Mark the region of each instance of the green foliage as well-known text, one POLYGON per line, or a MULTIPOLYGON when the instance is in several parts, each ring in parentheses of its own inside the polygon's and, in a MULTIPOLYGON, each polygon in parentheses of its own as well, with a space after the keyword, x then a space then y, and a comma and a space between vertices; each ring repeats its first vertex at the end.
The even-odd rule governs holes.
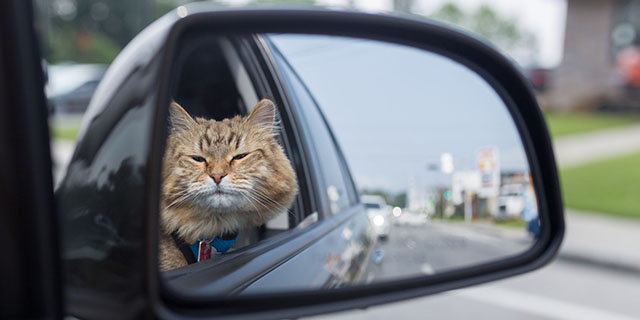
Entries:
POLYGON ((51 137, 56 140, 58 140, 75 141, 79 132, 80 126, 79 128, 79 124, 74 126, 53 126, 51 129, 51 137))
POLYGON ((442 21, 450 23, 456 25, 461 25, 465 22, 466 16, 465 12, 464 12, 456 5, 452 3, 446 3, 439 8, 435 13, 431 15, 431 18, 442 21))
POLYGON ((314 0, 253 0, 249 2, 249 4, 254 5, 297 5, 295 6, 304 5, 314 5, 316 1, 314 0))
POLYGON ((555 138, 576 134, 586 133, 594 131, 630 125, 636 124, 640 124, 640 116, 636 116, 624 114, 581 113, 551 113, 547 112, 544 116, 552 136, 555 138))
POLYGON ((72 28, 65 28, 53 34, 48 44, 49 51, 46 59, 52 63, 67 61, 72 61, 80 63, 102 63, 109 64, 117 55, 122 48, 114 40, 103 34, 80 31, 72 28), (82 46, 70 45, 69 42, 81 42, 86 43, 82 46))
POLYGON ((640 219, 640 165, 640 152, 630 155, 606 160, 571 168, 561 169, 560 176, 565 206, 572 208, 640 219))
POLYGON ((363 189, 360 194, 376 195, 380 196, 385 199, 385 202, 390 206, 403 208, 406 207, 406 192, 397 193, 393 193, 382 190, 371 190, 363 189))
POLYGON ((172 9, 178 4, 172 0, 153 0, 139 1, 117 0, 108 1, 98 0, 82 0, 78 1, 62 0, 34 0, 37 18, 37 28, 40 34, 45 59, 52 63, 64 61, 71 61, 83 63, 110 63, 124 46, 147 25, 158 17, 172 9))
POLYGON ((445 3, 429 17, 431 18, 460 27, 487 39, 502 49, 509 51, 525 48, 529 51, 533 51, 537 50, 537 40, 533 34, 519 28, 515 20, 504 17, 500 15, 488 5, 482 5, 472 12, 466 12, 454 3, 445 3))
POLYGON ((511 227, 509 228, 525 229, 527 225, 528 224, 524 221, 520 219, 512 219, 508 220, 502 220, 494 221, 495 226, 511 227))

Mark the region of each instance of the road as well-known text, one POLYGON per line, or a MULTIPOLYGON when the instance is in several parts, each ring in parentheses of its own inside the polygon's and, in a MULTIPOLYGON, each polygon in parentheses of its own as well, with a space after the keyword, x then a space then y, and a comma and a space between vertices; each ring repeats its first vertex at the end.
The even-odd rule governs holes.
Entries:
POLYGON ((481 286, 458 290, 431 296, 370 308, 366 310, 358 310, 319 316, 310 318, 314 320, 329 319, 337 320, 384 319, 488 319, 496 320, 505 319, 605 319, 609 320, 640 319, 640 309, 638 305, 640 294, 640 277, 629 273, 617 272, 557 260, 548 266, 536 271, 523 275, 481 286))
POLYGON ((375 256, 365 272, 365 278, 367 282, 423 274, 430 274, 496 260, 525 251, 533 242, 523 229, 510 230, 483 224, 467 224, 463 222, 455 222, 451 223, 434 221, 421 225, 393 225, 388 241, 377 243, 378 257, 383 256, 381 260, 375 261, 375 256))
MULTIPOLYGON (((548 266, 537 271, 484 285, 371 308, 319 316, 310 318, 314 320, 332 319, 339 320, 381 319, 579 319, 640 319, 640 309, 638 305, 640 294, 640 274, 557 259, 548 266)), ((428 224, 421 227, 394 227, 387 243, 380 246, 385 252, 384 258, 380 264, 371 263, 367 272, 368 280, 373 281, 391 277, 434 273, 452 266, 481 261, 488 256, 496 257, 517 252, 528 246, 531 240, 519 237, 517 232, 491 232, 492 227, 458 224, 428 224), (502 249, 495 245, 502 244, 502 249), (450 250, 458 250, 455 254, 450 250)))

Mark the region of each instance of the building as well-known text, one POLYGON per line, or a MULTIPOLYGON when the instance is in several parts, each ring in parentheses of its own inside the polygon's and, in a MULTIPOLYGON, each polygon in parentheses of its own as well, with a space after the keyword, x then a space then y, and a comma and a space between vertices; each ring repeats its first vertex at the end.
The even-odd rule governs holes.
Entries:
MULTIPOLYGON (((620 63, 621 51, 636 46, 640 47, 640 0, 567 0, 567 12, 563 59, 560 65, 551 73, 549 90, 541 94, 540 100, 543 108, 566 110, 574 110, 603 108, 640 110, 640 94, 638 90, 639 85, 633 83, 621 72, 620 63)), ((639 64, 636 71, 640 72, 639 64)))

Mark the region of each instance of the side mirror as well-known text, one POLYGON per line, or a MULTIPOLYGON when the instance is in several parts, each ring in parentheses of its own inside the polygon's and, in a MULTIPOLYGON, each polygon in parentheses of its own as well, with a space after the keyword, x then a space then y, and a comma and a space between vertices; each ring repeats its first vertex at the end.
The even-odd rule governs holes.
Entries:
POLYGON ((116 314, 102 302, 110 300, 133 314, 151 309, 166 317, 198 314, 213 317, 241 316, 267 318, 297 317, 400 300, 491 281, 533 270, 552 260, 564 233, 563 209, 551 141, 539 108, 527 82, 510 61, 479 40, 437 24, 386 16, 317 10, 246 10, 216 11, 205 5, 181 6, 143 31, 113 63, 91 102, 78 147, 56 194, 60 211, 69 309, 73 315, 116 314), (234 240, 218 255, 209 251, 215 239, 234 240), (194 230, 211 230, 206 238, 194 230))

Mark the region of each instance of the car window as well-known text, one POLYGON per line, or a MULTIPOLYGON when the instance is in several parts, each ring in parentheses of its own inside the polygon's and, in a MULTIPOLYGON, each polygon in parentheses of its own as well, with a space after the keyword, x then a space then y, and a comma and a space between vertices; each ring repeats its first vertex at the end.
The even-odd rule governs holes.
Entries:
POLYGON ((348 207, 355 202, 348 180, 348 173, 344 167, 342 158, 325 120, 313 98, 295 73, 277 52, 274 55, 281 71, 290 96, 297 109, 301 114, 309 136, 307 142, 317 161, 319 179, 323 182, 321 196, 328 201, 330 214, 334 214, 348 207))
POLYGON ((82 92, 93 93, 93 92, 99 83, 98 79, 93 81, 90 81, 77 88, 77 89, 73 91, 77 92, 82 92))
POLYGON ((365 208, 370 209, 379 209, 382 207, 378 204, 374 203, 365 203, 365 208))

